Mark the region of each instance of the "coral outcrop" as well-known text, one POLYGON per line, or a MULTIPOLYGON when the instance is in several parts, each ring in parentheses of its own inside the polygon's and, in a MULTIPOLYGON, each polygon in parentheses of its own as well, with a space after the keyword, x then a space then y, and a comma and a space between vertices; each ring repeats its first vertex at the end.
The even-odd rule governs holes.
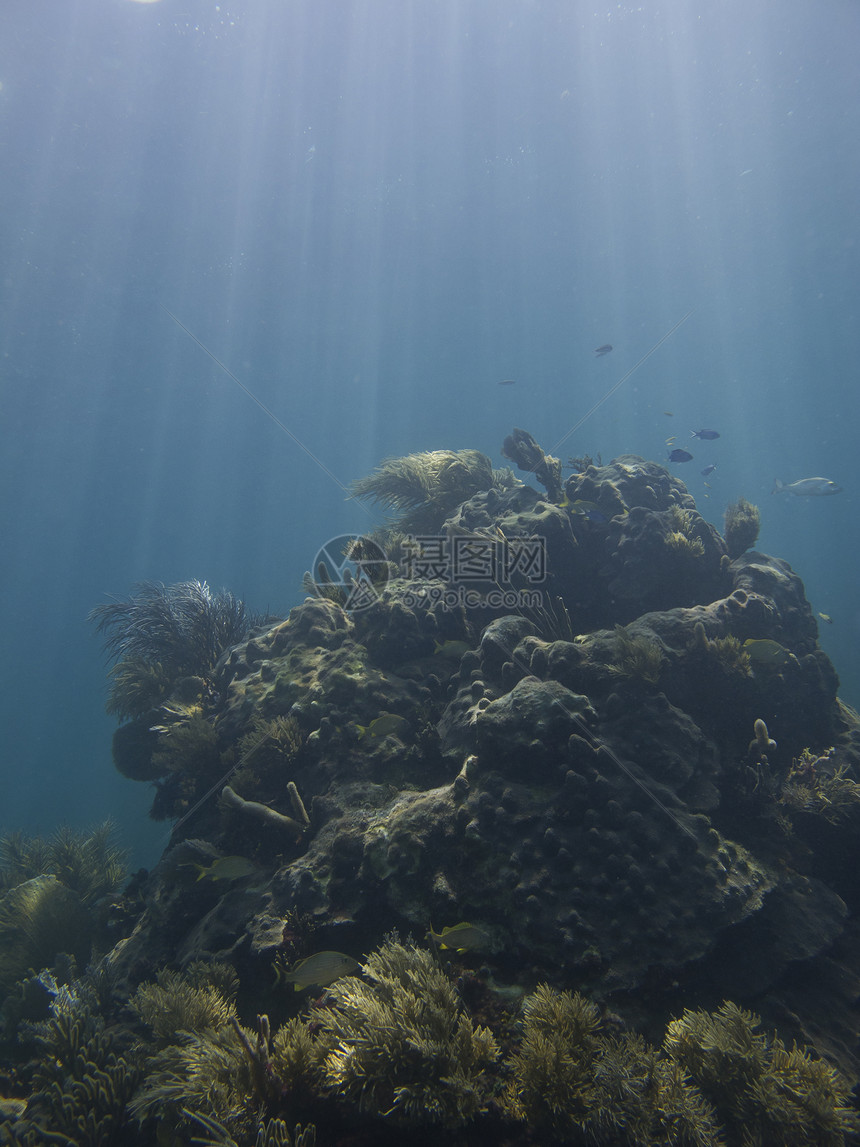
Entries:
POLYGON ((100 616, 125 669, 118 673, 116 763, 126 775, 156 784, 155 814, 176 820, 169 848, 145 884, 133 930, 110 953, 107 965, 129 996, 146 980, 155 984, 134 1004, 147 1032, 146 1084, 134 1101, 144 1125, 168 1099, 176 1129, 194 1118, 213 1137, 270 1133, 257 1117, 299 1119, 309 1111, 284 1111, 280 1088, 349 1103, 362 1120, 453 1127, 496 1118, 515 1136, 520 1119, 566 1141, 739 1143, 748 1124, 763 1142, 794 1142, 783 1129, 797 1103, 824 1111, 820 1142, 841 1143, 854 1135, 846 1088, 806 1046, 857 1079, 860 876, 843 859, 860 848, 860 718, 838 699, 838 676, 818 644, 816 623, 799 578, 784 561, 749 549, 758 526, 754 508, 736 510, 726 538, 702 518, 684 485, 660 465, 627 454, 606 465, 586 461, 570 478, 524 431, 515 432, 507 454, 544 484, 543 492, 498 471, 476 452, 436 452, 388 462, 355 491, 384 501, 433 537, 405 538, 403 521, 373 544, 392 545, 386 574, 357 609, 331 585, 321 586, 285 620, 258 625, 201 662, 175 652, 163 660, 132 639, 165 594, 100 616), (154 1031, 151 1000, 170 987, 162 968, 196 966, 195 961, 231 965, 242 987, 216 1025, 188 1039, 154 1031), (720 1002, 754 1010, 774 1030, 754 1083, 734 1109, 681 1037, 706 1045, 711 1024, 734 1023, 720 1002), (335 982, 306 1024, 293 998, 272 998, 279 969, 317 950, 366 956, 362 976, 335 982), (467 944, 435 951, 380 938, 392 928, 421 937, 459 923, 467 944), (183 1083, 199 1059, 203 1078, 216 1073, 223 1103, 183 1102, 183 1083), (545 1018, 560 1008, 578 1033, 552 1045, 545 1018), (510 1009, 541 980, 549 986, 530 996, 519 1035, 510 1009), (653 1041, 670 1016, 684 1013, 661 1052, 653 1041), (509 1040, 520 1048, 488 1088, 509 1040))

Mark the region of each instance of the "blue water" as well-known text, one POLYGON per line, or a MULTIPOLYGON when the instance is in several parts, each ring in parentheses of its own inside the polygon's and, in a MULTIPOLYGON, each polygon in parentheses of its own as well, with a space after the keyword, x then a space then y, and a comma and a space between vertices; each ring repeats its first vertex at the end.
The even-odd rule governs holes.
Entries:
POLYGON ((842 677, 844 699, 860 705, 857 500, 860 333, 860 68, 860 4, 853 0, 723 0, 715 6, 672 0, 602 6, 567 0, 250 0, 238 4, 183 0, 39 0, 5 5, 0 20, 0 515, 3 653, 0 686, 3 785, 0 828, 47 832, 62 822, 84 826, 113 815, 139 864, 156 858, 166 828, 146 819, 151 793, 113 770, 102 651, 85 615, 109 593, 126 595, 139 580, 204 579, 237 592, 255 609, 285 612, 301 598, 300 577, 328 537, 373 524, 342 488, 386 456, 435 447, 479 447, 500 463, 501 440, 517 424, 551 448, 686 314, 684 323, 558 448, 560 455, 637 453, 665 462, 667 436, 689 446, 689 430, 713 426, 722 438, 691 445, 694 461, 678 467, 706 516, 719 526, 726 503, 742 495, 762 506, 761 548, 788 559, 803 577, 814 608, 833 616, 820 638, 842 677), (770 494, 774 478, 831 477, 845 488, 839 496, 808 501, 770 494), (303 451, 175 324, 169 310, 290 429, 303 451))

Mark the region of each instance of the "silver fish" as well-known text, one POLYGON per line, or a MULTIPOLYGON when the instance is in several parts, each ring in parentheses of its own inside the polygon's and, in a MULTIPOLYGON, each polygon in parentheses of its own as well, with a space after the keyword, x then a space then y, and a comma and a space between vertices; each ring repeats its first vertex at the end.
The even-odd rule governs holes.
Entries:
POLYGON ((771 493, 786 492, 796 496, 805 497, 813 497, 835 495, 842 491, 842 487, 831 480, 821 477, 814 477, 795 481, 796 482, 786 484, 776 478, 771 493))

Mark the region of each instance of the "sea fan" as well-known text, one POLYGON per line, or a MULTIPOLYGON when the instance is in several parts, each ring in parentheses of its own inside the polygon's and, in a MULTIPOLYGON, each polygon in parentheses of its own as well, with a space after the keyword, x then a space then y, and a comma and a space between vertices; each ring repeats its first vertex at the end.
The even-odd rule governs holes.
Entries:
POLYGON ((243 601, 226 591, 213 592, 205 581, 194 580, 166 586, 161 583, 148 581, 137 584, 135 593, 128 599, 108 602, 93 609, 89 616, 105 639, 105 649, 113 660, 125 662, 138 662, 161 667, 174 680, 181 676, 208 676, 223 652, 244 639, 253 627, 264 619, 248 612, 243 601))

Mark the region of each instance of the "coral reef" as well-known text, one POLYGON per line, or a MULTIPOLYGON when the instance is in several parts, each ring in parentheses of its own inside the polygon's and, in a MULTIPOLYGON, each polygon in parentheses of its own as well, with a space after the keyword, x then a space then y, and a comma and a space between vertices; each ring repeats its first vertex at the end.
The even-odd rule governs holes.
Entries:
POLYGON ((800 579, 787 564, 709 526, 681 481, 658 464, 628 454, 605 464, 586 458, 562 484, 556 462, 520 430, 507 451, 546 487, 521 484, 475 452, 440 451, 387 462, 358 489, 406 517, 384 537, 385 569, 358 610, 342 586, 316 592, 280 622, 218 630, 200 583, 151 588, 95 616, 119 665, 114 666, 115 760, 122 773, 156 786, 154 814, 177 822, 160 862, 119 901, 111 878, 98 880, 43 841, 4 843, 0 909, 5 1048, 13 1142, 54 1133, 76 1140, 81 1103, 123 1129, 124 1142, 282 1142, 299 1119, 332 1143, 347 1126, 380 1137, 441 1134, 473 1141, 733 1144, 854 1141, 849 1084, 860 1076, 860 871, 844 861, 860 847, 860 718, 843 702, 800 579), (91 1010, 99 1043, 49 1077, 48 1044, 26 1044, 27 1023, 43 1023, 98 941, 116 985, 113 1004, 91 1010), (319 990, 283 969, 334 951, 363 970, 319 990), (382 936, 394 929, 435 938, 433 951, 382 936), (722 1044, 753 1049, 749 1061, 708 1058, 722 1044), (49 1078, 80 1097, 67 1110, 50 1099, 49 1078), (437 531, 418 552, 402 533, 407 527, 437 531), (754 1006, 772 1036, 762 1037, 745 1009, 754 1006), (667 1017, 682 1015, 659 1048, 667 1017))
MULTIPOLYGON (((684 985, 718 981, 725 996, 750 998, 731 944, 738 932, 755 956, 755 991, 778 997, 789 970, 821 957, 844 932, 847 913, 860 898, 860 882, 836 870, 835 844, 850 848, 860 832, 849 803, 835 824, 825 816, 825 794, 788 772, 807 746, 834 747, 821 781, 849 797, 860 752, 859 719, 836 699, 836 674, 817 645, 817 628, 800 581, 784 561, 751 551, 730 562, 722 537, 699 516, 683 483, 656 464, 627 455, 569 477, 559 506, 526 485, 494 484, 447 511, 442 537, 513 555, 510 586, 531 584, 517 559, 530 538, 543 538, 545 564, 538 602, 512 610, 493 596, 505 567, 478 578, 475 599, 452 598, 457 574, 445 567, 388 578, 372 605, 353 613, 319 595, 295 608, 288 619, 235 645, 218 664, 218 703, 171 697, 160 708, 167 726, 184 704, 200 704, 218 736, 217 753, 198 784, 189 760, 165 780, 184 783, 183 823, 154 878, 155 891, 136 935, 118 956, 122 968, 155 970, 164 958, 242 959, 272 967, 288 916, 312 918, 321 948, 350 952, 349 935, 366 944, 390 926, 416 929, 470 920, 488 936, 487 958, 496 975, 519 979, 525 967, 615 1002, 659 978, 684 985), (193 902, 181 865, 233 854, 248 858, 261 868, 261 882, 243 891, 213 880, 193 902), (207 796, 221 769, 236 769, 234 810, 207 796), (256 831, 247 809, 255 804, 288 819, 288 832, 256 831), (750 731, 759 718, 773 731, 765 762, 748 753, 750 731), (743 642, 772 643, 785 657, 753 661, 743 642), (181 841, 186 833, 215 850, 202 854, 181 841), (301 794, 309 824, 297 813, 289 785, 301 794), (672 546, 675 532, 696 548, 672 546)), ((813 1016, 801 1008, 789 1038, 814 1041, 813 1016)), ((378 489, 394 491, 402 468, 395 467, 378 489)), ((172 730, 153 735, 156 758, 172 730)))

